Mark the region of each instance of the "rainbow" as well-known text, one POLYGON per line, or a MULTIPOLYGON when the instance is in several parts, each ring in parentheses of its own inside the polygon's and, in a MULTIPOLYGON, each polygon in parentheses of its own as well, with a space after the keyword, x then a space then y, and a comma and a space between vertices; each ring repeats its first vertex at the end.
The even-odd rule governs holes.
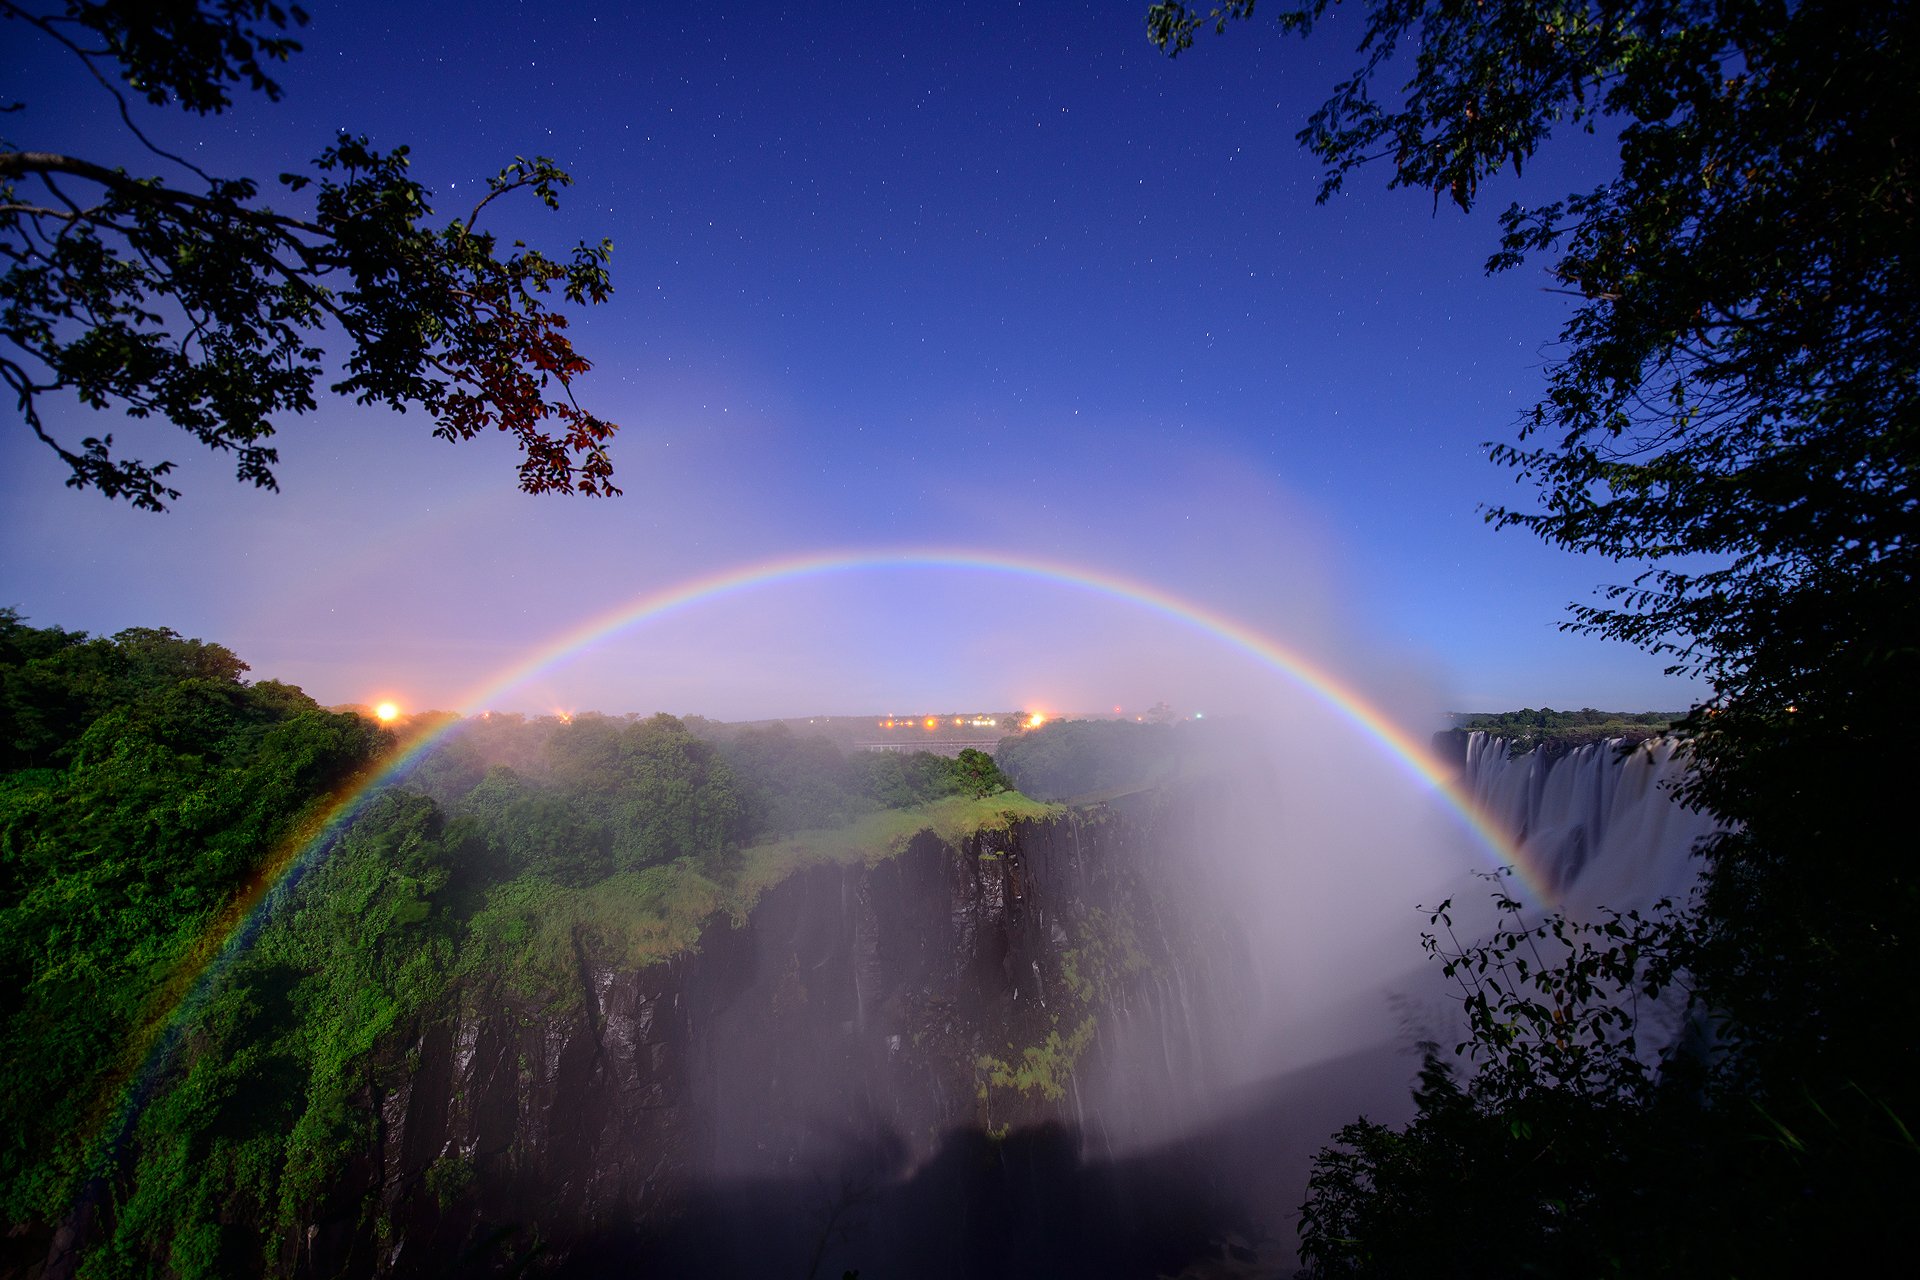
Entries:
MULTIPOLYGON (((1498 864, 1512 865, 1538 901, 1552 902, 1547 883, 1511 839, 1477 805, 1433 754, 1347 683, 1259 632, 1223 614, 1147 584, 1082 566, 985 552, 947 549, 899 549, 790 556, 729 569, 635 597, 562 633, 470 694, 458 707, 462 716, 477 714, 517 687, 633 627, 715 600, 794 580, 885 568, 990 572, 1075 589, 1142 607, 1213 639, 1290 679, 1369 738, 1421 786, 1431 789, 1498 864)), ((254 877, 150 1003, 155 1012, 127 1060, 143 1062, 124 1094, 109 1132, 116 1143, 128 1134, 189 1017, 207 998, 220 971, 244 952, 270 914, 270 906, 319 862, 374 795, 404 774, 461 722, 450 718, 436 721, 403 738, 389 755, 316 806, 254 877)))
POLYGON ((1148 584, 1084 567, 1032 558, 963 550, 908 549, 877 552, 818 553, 765 561, 701 577, 636 598, 575 626, 497 677, 463 704, 462 714, 476 714, 511 690, 580 656, 619 633, 688 608, 777 583, 862 570, 910 568, 994 572, 1076 589, 1146 608, 1243 653, 1287 677, 1372 740, 1420 785, 1437 793, 1454 816, 1499 863, 1513 865, 1540 901, 1548 901, 1547 882, 1536 874, 1512 839, 1459 786, 1452 771, 1352 686, 1284 646, 1232 618, 1148 584))

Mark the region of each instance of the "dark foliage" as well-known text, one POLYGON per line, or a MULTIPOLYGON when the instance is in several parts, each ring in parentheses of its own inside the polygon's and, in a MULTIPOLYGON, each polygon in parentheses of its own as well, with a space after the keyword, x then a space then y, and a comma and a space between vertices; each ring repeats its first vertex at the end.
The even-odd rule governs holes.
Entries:
MULTIPOLYGON (((1716 1028, 1717 1049, 1682 1116, 1642 1099, 1552 1137, 1655 1188, 1707 1166, 1687 1144, 1714 1152, 1717 1181, 1685 1217, 1618 1214, 1595 1198, 1552 1202, 1541 1230, 1588 1253, 1517 1253, 1497 1273, 1653 1272, 1822 1273, 1840 1261, 1911 1251, 1908 1199, 1920 1179, 1920 1042, 1906 1032, 1920 1016, 1920 898, 1901 801, 1920 686, 1916 463, 1920 461, 1920 281, 1913 130, 1920 113, 1920 17, 1911 3, 1761 0, 1377 1, 1364 7, 1360 64, 1298 136, 1328 167, 1324 196, 1365 163, 1385 162, 1390 180, 1470 208, 1489 174, 1525 163, 1556 129, 1603 130, 1618 143, 1618 171, 1593 189, 1503 212, 1495 272, 1544 256, 1552 284, 1580 300, 1520 440, 1492 453, 1537 489, 1536 505, 1495 507, 1488 517, 1569 549, 1649 568, 1574 610, 1568 628, 1634 643, 1711 682, 1715 696, 1686 719, 1694 765, 1685 795, 1729 826, 1707 849, 1703 900, 1672 928, 1671 947, 1716 1028)), ((1309 1256, 1328 1273, 1399 1274, 1380 1258, 1413 1247, 1431 1215, 1383 1212, 1385 1186, 1366 1176, 1321 1183, 1311 1210, 1327 1223, 1366 1216, 1375 1234, 1360 1245, 1323 1232, 1309 1256)), ((1506 1229, 1495 1188, 1484 1199, 1445 1188, 1461 1149, 1402 1147, 1365 1133, 1361 1164, 1415 1170, 1413 1196, 1445 1196, 1491 1240, 1506 1229)), ((1430 1073, 1415 1137, 1445 1127, 1469 1097, 1476 1115, 1518 1122, 1525 1100, 1458 1095, 1430 1073)), ((1179 3, 1154 5, 1148 25, 1170 52, 1188 48, 1198 28, 1252 15, 1253 4, 1232 0, 1203 16, 1179 3)), ((1282 27, 1308 33, 1329 13, 1324 0, 1283 11, 1282 27)), ((1506 1049, 1489 1026, 1475 1042, 1496 1055, 1506 1049)), ((1492 1163, 1523 1182, 1537 1164, 1492 1163)))

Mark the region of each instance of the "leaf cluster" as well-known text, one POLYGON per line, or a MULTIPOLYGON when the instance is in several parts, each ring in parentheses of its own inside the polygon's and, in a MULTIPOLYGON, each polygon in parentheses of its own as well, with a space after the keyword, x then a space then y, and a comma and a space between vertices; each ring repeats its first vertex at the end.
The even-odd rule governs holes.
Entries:
MULTIPOLYGON (((1378 0, 1365 6, 1360 63, 1298 135, 1327 168, 1323 198, 1359 167, 1385 163, 1391 185, 1419 186, 1468 208, 1490 175, 1531 159, 1557 128, 1612 129, 1620 168, 1608 182, 1557 201, 1505 210, 1495 272, 1545 254, 1553 284, 1580 300, 1519 443, 1493 445, 1493 457, 1539 488, 1540 506, 1492 508, 1493 523, 1523 527, 1562 547, 1655 566, 1575 613, 1570 628, 1630 641, 1673 659, 1673 668, 1788 705, 1795 674, 1834 657, 1853 663, 1895 659, 1910 600, 1917 388, 1915 357, 1906 336, 1920 320, 1913 167, 1908 150, 1915 98, 1912 6, 1737 0, 1500 0, 1463 6, 1432 0, 1378 0), (1405 55, 1409 77, 1388 94, 1379 87, 1405 55), (1854 618, 1851 652, 1834 627, 1854 618)), ((1252 17, 1253 4, 1233 2, 1202 16, 1180 4, 1156 5, 1148 18, 1153 37, 1172 53, 1190 46, 1197 28, 1252 17)), ((1279 25, 1305 35, 1328 14, 1324 0, 1287 9, 1279 25)))
POLYGON ((354 1222, 378 1207, 341 1185, 349 1168, 376 1141, 378 1111, 369 1103, 395 1082, 394 1041, 410 1039, 451 988, 462 931, 458 880, 481 856, 471 824, 449 823, 431 802, 417 795, 386 793, 368 810, 311 875, 282 893, 252 950, 219 976, 205 1004, 194 1012, 151 1103, 140 1113, 120 1178, 111 1231, 89 1263, 105 1275, 146 1274, 158 1258, 179 1276, 257 1274, 274 1266, 280 1245, 327 1210, 354 1222))
POLYGON ((239 85, 277 101, 282 90, 263 64, 285 61, 302 46, 287 32, 306 25, 309 16, 297 5, 282 6, 272 0, 215 0, 211 3, 155 3, 151 0, 67 0, 60 13, 35 12, 17 2, 5 5, 5 17, 31 25, 67 47, 118 63, 127 85, 154 106, 176 105, 197 115, 218 114, 232 106, 230 86, 239 85), (88 36, 99 43, 89 50, 81 47, 88 36))
POLYGON ((1401 1130, 1361 1120, 1343 1128, 1315 1162, 1302 1215, 1302 1254, 1310 1276, 1637 1274, 1637 1266, 1665 1270, 1684 1259, 1660 1256, 1668 1214, 1646 1217, 1648 1148, 1671 1148, 1664 1158, 1690 1160, 1700 1117, 1678 1095, 1694 1063, 1659 1063, 1638 1038, 1640 1001, 1659 1001, 1683 975, 1675 967, 1686 931, 1665 902, 1651 916, 1607 914, 1587 924, 1553 914, 1529 925, 1517 900, 1496 887, 1497 922, 1486 941, 1463 946, 1455 933, 1450 900, 1433 911, 1423 944, 1458 990, 1465 1038, 1448 1052, 1425 1044, 1415 1120, 1401 1130))

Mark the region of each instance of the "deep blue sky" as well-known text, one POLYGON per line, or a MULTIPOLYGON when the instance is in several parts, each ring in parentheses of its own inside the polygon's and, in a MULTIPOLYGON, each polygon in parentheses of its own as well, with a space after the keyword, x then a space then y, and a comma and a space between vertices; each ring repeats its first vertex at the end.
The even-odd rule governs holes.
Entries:
MULTIPOLYGON (((157 624, 230 644, 256 667, 333 702, 384 696, 448 706, 547 637, 636 594, 736 564, 812 549, 941 544, 1063 559, 1133 575, 1244 619, 1387 695, 1455 706, 1680 707, 1690 695, 1645 654, 1557 633, 1564 606, 1628 572, 1485 527, 1478 505, 1527 496, 1484 457, 1536 395, 1565 306, 1537 267, 1483 278, 1495 211, 1515 196, 1557 197, 1597 155, 1558 151, 1467 217, 1366 174, 1326 207, 1313 204, 1319 173, 1292 135, 1351 56, 1352 34, 1337 24, 1306 44, 1248 25, 1170 62, 1144 40, 1144 2, 823 6, 316 3, 280 105, 252 97, 217 122, 143 110, 148 130, 213 170, 271 173, 298 167, 342 127, 408 145, 448 217, 514 154, 550 154, 576 178, 562 214, 519 205, 494 225, 547 247, 612 236, 616 295, 574 331, 595 366, 581 400, 624 426, 614 458, 625 497, 599 503, 518 495, 504 437, 453 447, 427 438, 427 422, 333 403, 283 427, 280 495, 243 490, 171 428, 61 414, 57 426, 182 461, 177 510, 156 518, 61 488, 61 468, 20 427, 0 432, 0 597, 37 621, 96 631, 157 624)), ((524 691, 523 704, 755 714, 1199 699, 1190 672, 1216 656, 1115 605, 979 575, 892 572, 772 589, 651 628, 524 691)), ((130 147, 103 94, 17 29, 5 31, 7 80, 30 109, 3 121, 10 140, 161 170, 130 147)))

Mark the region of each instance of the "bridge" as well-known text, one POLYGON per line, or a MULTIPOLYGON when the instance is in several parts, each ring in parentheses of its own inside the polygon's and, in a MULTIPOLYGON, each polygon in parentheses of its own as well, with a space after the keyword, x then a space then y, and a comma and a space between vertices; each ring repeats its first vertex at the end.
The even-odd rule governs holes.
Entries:
POLYGON ((1005 735, 1001 732, 964 734, 899 730, 886 737, 869 737, 846 743, 850 750, 877 752, 895 752, 904 753, 924 751, 955 758, 964 750, 969 748, 991 754, 1005 735))

